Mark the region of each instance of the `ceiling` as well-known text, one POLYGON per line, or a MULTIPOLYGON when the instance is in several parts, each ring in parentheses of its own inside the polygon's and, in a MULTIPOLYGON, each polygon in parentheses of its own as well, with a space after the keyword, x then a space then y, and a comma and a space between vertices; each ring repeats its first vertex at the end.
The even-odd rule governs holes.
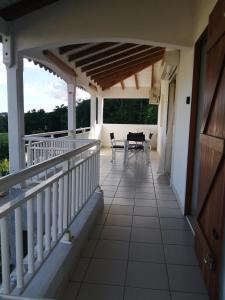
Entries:
POLYGON ((142 45, 127 43, 106 42, 104 43, 88 43, 68 45, 52 50, 46 50, 42 52, 52 63, 56 63, 59 67, 64 68, 66 72, 71 72, 82 73, 86 75, 92 84, 99 86, 103 90, 107 89, 119 83, 124 89, 124 80, 130 86, 128 78, 134 77, 132 80, 138 89, 138 79, 143 77, 143 71, 164 58, 165 48, 148 45, 142 45))
POLYGON ((7 21, 12 21, 23 16, 43 7, 51 4, 60 0, 0 0, 0 17, 6 20, 7 21))

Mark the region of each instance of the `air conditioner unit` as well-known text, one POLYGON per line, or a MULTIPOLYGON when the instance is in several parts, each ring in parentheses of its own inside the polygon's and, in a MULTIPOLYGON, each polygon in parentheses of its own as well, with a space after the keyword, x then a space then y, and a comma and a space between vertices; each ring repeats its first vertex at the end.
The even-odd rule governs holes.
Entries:
POLYGON ((164 58, 164 59, 161 70, 161 79, 164 80, 170 80, 172 76, 176 70, 176 69, 179 64, 180 58, 180 54, 179 50, 175 50, 173 51, 166 51, 164 58))
POLYGON ((150 88, 149 97, 149 104, 153 104, 158 105, 160 101, 160 88, 156 87, 152 87, 154 88, 150 88))

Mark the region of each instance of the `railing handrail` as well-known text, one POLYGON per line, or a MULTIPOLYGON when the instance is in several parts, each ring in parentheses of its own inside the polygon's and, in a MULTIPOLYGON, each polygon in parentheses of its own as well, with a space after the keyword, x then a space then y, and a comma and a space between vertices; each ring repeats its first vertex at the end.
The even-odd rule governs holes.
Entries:
POLYGON ((82 153, 83 152, 97 145, 100 145, 100 140, 92 140, 89 144, 82 146, 77 149, 72 150, 49 159, 43 162, 37 163, 37 164, 16 172, 3 177, 0 180, 0 184, 1 190, 7 190, 11 187, 16 185, 24 181, 28 178, 32 177, 46 170, 46 168, 50 168, 62 162, 70 159, 70 158, 82 153))
POLYGON ((75 130, 66 130, 58 131, 46 132, 38 133, 27 135, 24 136, 24 138, 40 136, 44 137, 46 136, 59 135, 69 133, 75 133, 75 132, 84 130, 91 129, 90 125, 89 127, 84 127, 78 128, 74 131, 75 130))

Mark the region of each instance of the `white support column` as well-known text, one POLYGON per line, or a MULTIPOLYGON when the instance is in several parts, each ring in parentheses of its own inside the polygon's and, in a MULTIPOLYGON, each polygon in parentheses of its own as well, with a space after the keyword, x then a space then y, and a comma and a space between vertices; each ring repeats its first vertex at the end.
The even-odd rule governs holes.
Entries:
POLYGON ((92 133, 92 138, 95 138, 95 133, 96 117, 96 97, 95 95, 91 95, 91 99, 90 112, 90 125, 92 133))
POLYGON ((67 84, 68 98, 68 130, 70 131, 69 135, 75 136, 76 134, 76 85, 75 83, 73 84, 67 84))
POLYGON ((25 167, 25 144, 23 140, 24 134, 24 106, 23 83, 23 57, 18 55, 17 55, 15 64, 12 66, 6 64, 7 68, 7 81, 8 103, 8 126, 9 148, 9 157, 10 173, 17 171, 25 167))
POLYGON ((104 103, 104 99, 102 97, 98 96, 98 124, 103 124, 103 115, 104 103))

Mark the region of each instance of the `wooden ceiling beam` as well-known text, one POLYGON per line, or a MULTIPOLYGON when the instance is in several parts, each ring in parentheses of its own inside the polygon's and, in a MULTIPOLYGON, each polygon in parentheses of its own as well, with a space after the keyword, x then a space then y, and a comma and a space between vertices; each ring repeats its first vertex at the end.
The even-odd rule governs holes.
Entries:
MULTIPOLYGON (((97 44, 88 48, 72 54, 68 55, 68 61, 70 62, 81 58, 85 56, 93 54, 97 52, 111 47, 119 43, 113 43, 105 42, 107 43, 103 43, 97 44)), ((77 64, 76 65, 77 67, 77 64)))
POLYGON ((61 54, 62 55, 67 53, 73 50, 76 50, 90 44, 86 43, 83 43, 81 44, 76 44, 68 45, 60 47, 59 48, 59 54, 61 54))
POLYGON ((103 72, 93 76, 91 76, 91 79, 96 80, 94 81, 99 80, 106 77, 119 72, 122 72, 131 68, 137 65, 142 63, 149 62, 150 60, 150 62, 156 58, 160 58, 164 55, 164 51, 162 51, 155 54, 150 55, 138 60, 132 61, 126 64, 119 66, 116 68, 109 70, 105 72, 103 72))
POLYGON ((140 59, 143 59, 151 55, 155 54, 164 53, 165 49, 160 47, 154 47, 152 48, 142 52, 128 57, 124 57, 124 58, 115 62, 109 63, 108 65, 98 68, 91 70, 86 73, 87 76, 90 76, 105 72, 113 69, 122 65, 124 65, 133 61, 136 61, 140 59))
POLYGON ((73 77, 76 77, 77 75, 75 71, 75 70, 70 67, 63 61, 55 55, 55 54, 48 50, 44 50, 43 53, 44 56, 56 66, 64 72, 69 75, 73 77))
POLYGON ((120 82, 122 90, 126 89, 125 88, 124 81, 123 80, 120 82))
MULTIPOLYGON (((145 45, 144 45, 142 45, 137 47, 133 49, 131 49, 129 50, 119 54, 112 57, 109 57, 107 58, 96 62, 83 67, 81 68, 82 72, 85 72, 90 70, 95 69, 104 65, 111 63, 120 59, 123 59, 124 57, 132 55, 142 51, 146 50, 153 47, 145 45)), ((82 66, 81 62, 77 62, 76 65, 76 67, 78 67, 82 66)))
MULTIPOLYGON (((121 74, 120 76, 116 75, 111 77, 112 78, 107 78, 106 80, 98 81, 98 84, 104 89, 106 89, 134 75, 134 74, 139 72, 143 70, 151 65, 150 63, 144 63, 146 64, 142 64, 126 72, 121 74)), ((159 60, 154 60, 156 61, 152 61, 152 64, 157 62, 159 60)))
POLYGON ((85 65, 90 63, 94 63, 95 61, 103 59, 109 56, 117 54, 121 52, 132 48, 133 48, 138 46, 135 44, 123 44, 118 46, 100 53, 84 59, 76 63, 78 64, 75 64, 79 67, 81 65, 85 65))
POLYGON ((22 0, 19 2, 17 2, 4 8, 0 9, 0 17, 8 21, 11 21, 21 17, 30 13, 43 7, 51 4, 60 0, 42 0, 36 1, 26 0, 22 0))
POLYGON ((137 91, 139 89, 139 85, 137 72, 136 74, 134 74, 135 84, 137 91))

